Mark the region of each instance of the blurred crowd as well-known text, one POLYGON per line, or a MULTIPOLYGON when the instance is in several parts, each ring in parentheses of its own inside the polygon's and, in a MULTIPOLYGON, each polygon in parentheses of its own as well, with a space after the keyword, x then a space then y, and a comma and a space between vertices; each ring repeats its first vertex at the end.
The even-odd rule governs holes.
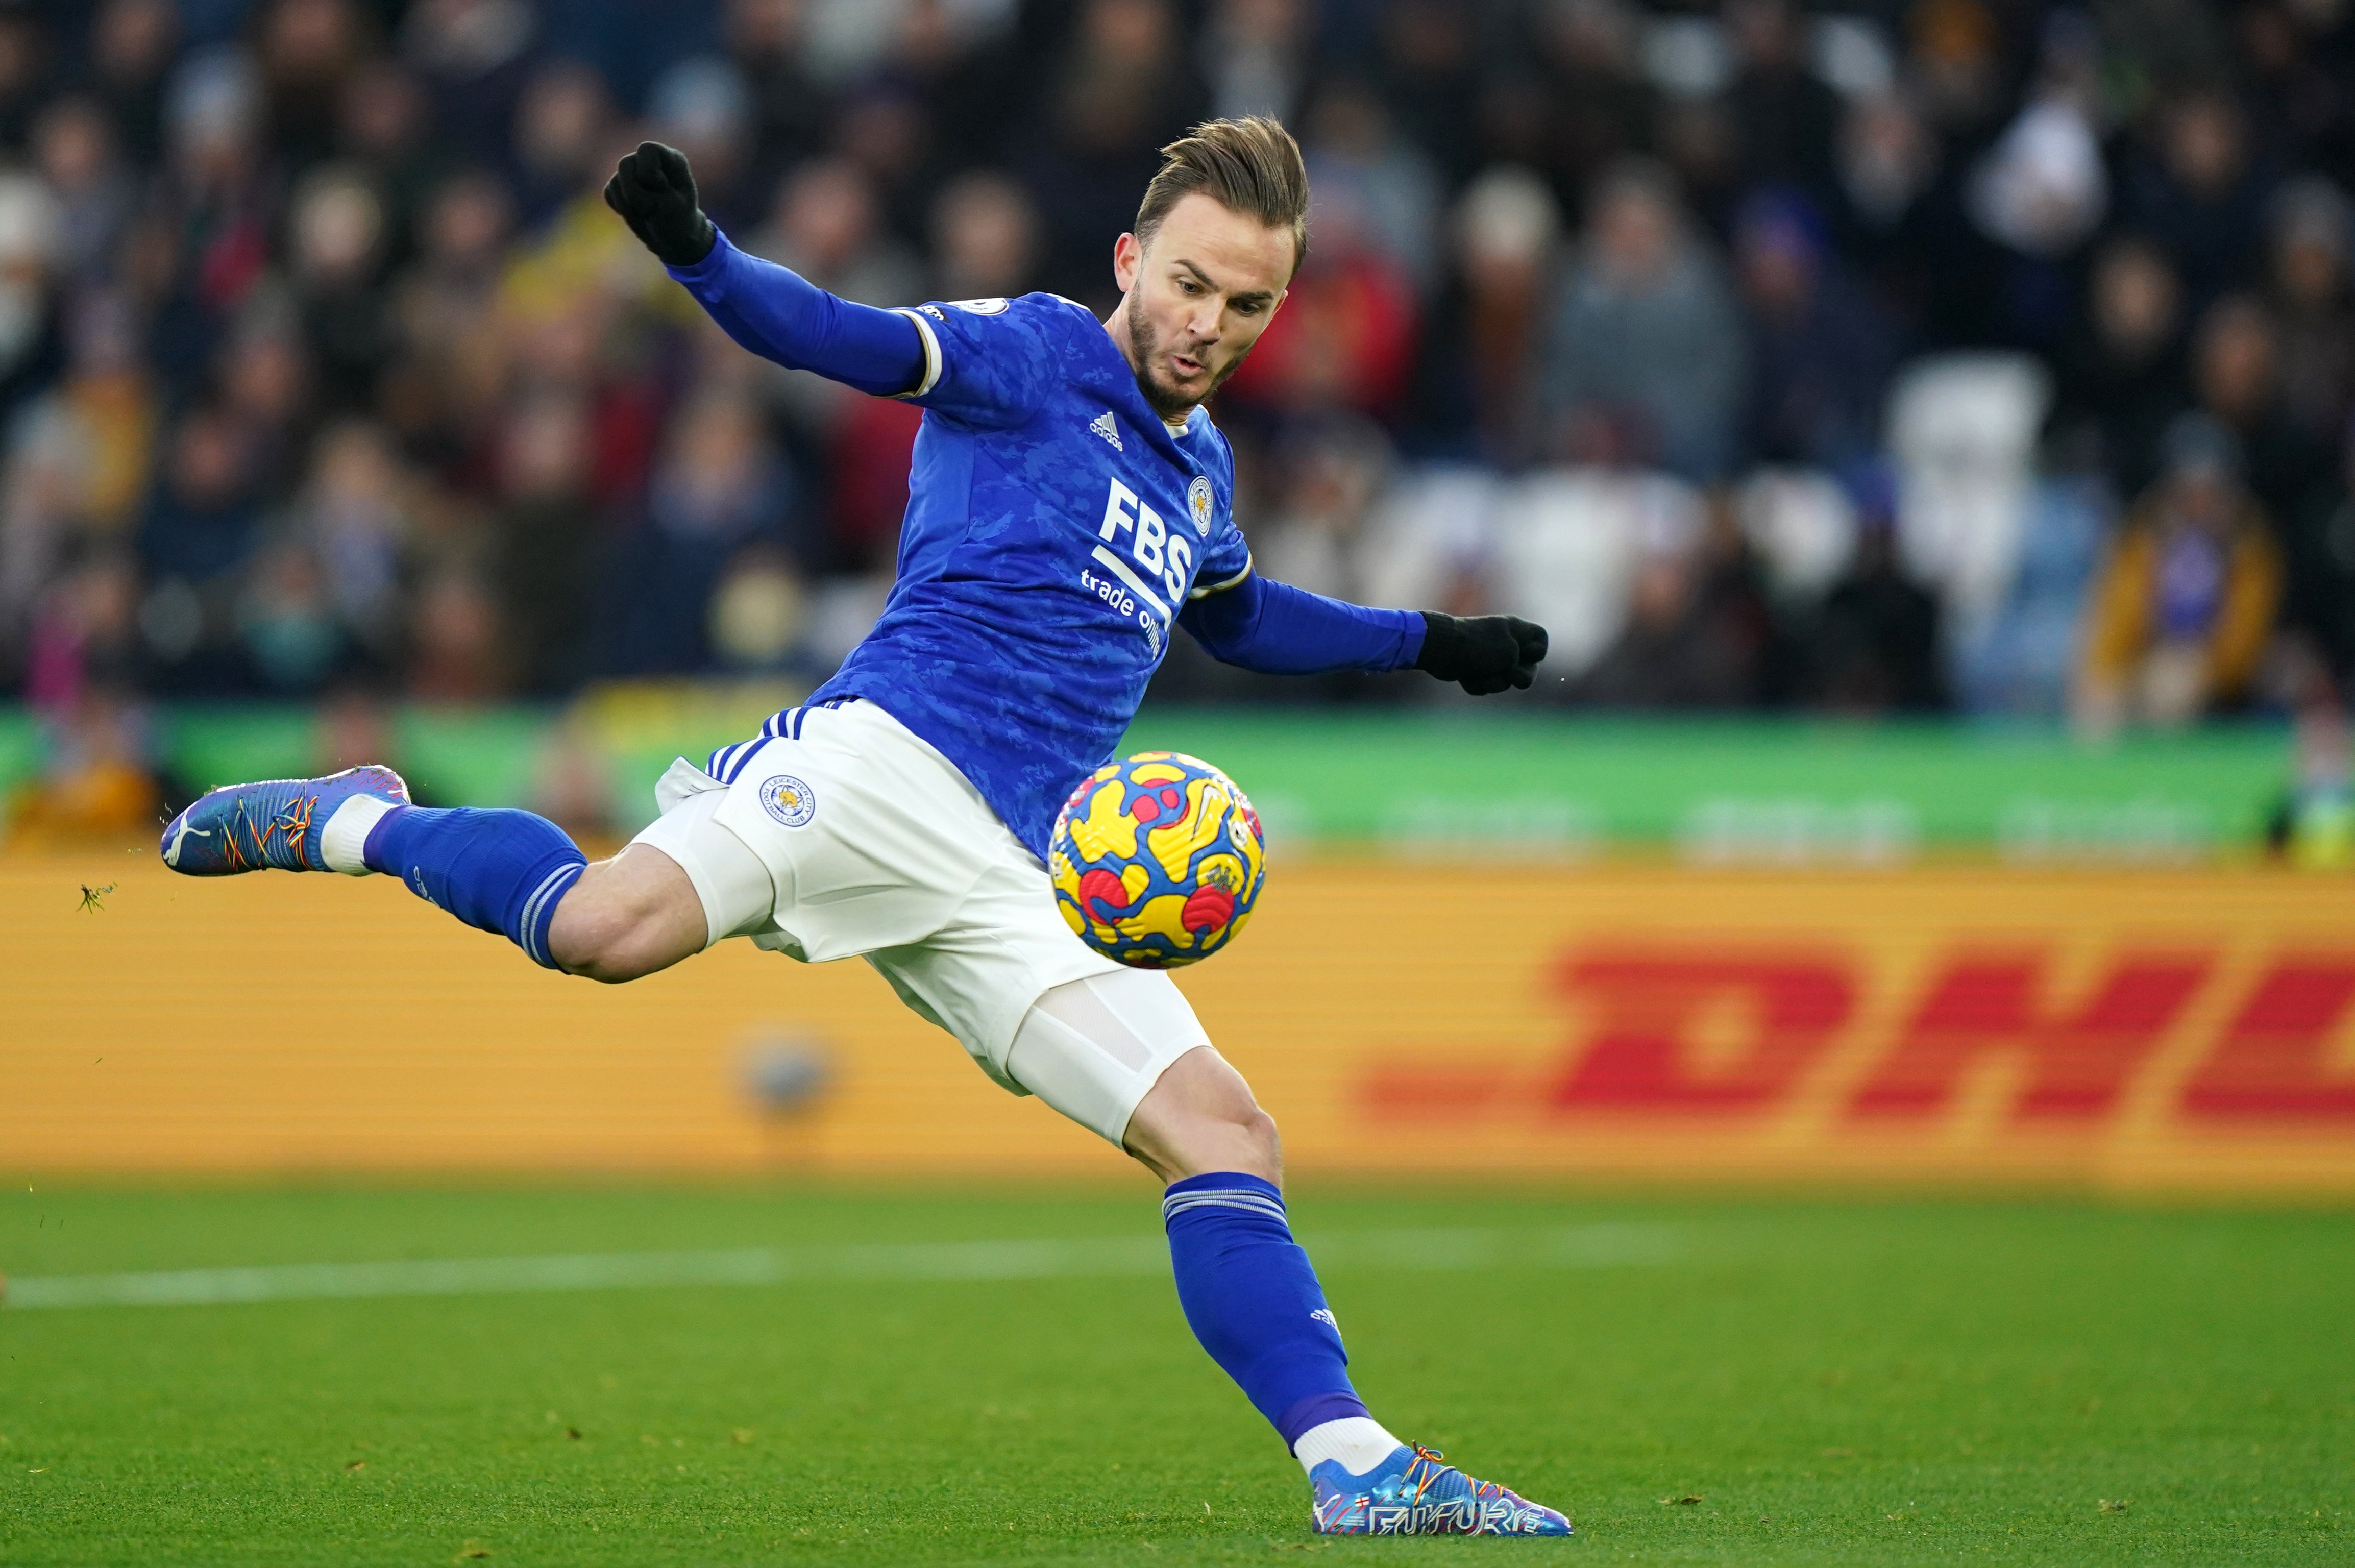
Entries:
MULTIPOLYGON (((1836 10, 1771 0, 1655 7, 1605 0, 16 0, 0 9, 0 691, 60 720, 68 749, 136 748, 110 720, 147 699, 545 699, 606 679, 716 672, 821 677, 870 624, 888 585, 917 412, 756 361, 727 344, 600 203, 617 155, 650 136, 689 153, 708 209, 742 247, 878 305, 1050 289, 1109 310, 1110 256, 1166 140, 1208 114, 1276 113, 1301 134, 1316 190, 1311 253, 1279 318, 1217 407, 1240 454, 1239 514, 1268 574, 1373 603, 1529 613, 1555 634, 1540 699, 1590 706, 2066 714, 2095 732, 2242 708, 2331 705, 2355 675, 2355 24, 2347 0, 1867 0, 1836 10)), ((1272 696, 1279 688, 1178 653, 1159 689, 1181 697, 1272 696)), ((1438 699, 1427 684, 1330 679, 1280 688, 1313 699, 1438 699)))

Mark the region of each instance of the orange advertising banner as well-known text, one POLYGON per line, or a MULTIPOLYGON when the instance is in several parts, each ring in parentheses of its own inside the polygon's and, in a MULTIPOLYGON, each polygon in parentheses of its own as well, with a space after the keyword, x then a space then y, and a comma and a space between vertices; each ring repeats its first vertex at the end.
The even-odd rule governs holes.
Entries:
MULTIPOLYGON (((1879 874, 1305 861, 1277 864, 1252 924, 1232 949, 1178 979, 1279 1122, 1296 1171, 2057 1180, 2113 1187, 2355 1188, 2355 883, 2255 869, 2126 875, 1951 867, 1879 874)), ((1097 1139, 990 1085, 948 1038, 904 1011, 862 963, 806 967, 734 942, 653 979, 613 988, 549 974, 380 880, 272 876, 190 883, 116 850, 112 892, 82 908, 95 857, 0 860, 0 1165, 22 1170, 584 1169, 1117 1173, 1124 1164, 1097 1139)))

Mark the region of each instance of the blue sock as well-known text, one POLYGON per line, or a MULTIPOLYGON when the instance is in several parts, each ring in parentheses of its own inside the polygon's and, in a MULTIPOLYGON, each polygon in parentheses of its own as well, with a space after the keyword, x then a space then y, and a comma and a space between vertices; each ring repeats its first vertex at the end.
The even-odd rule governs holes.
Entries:
POLYGON ((558 968, 548 949, 548 933, 558 904, 588 862, 565 832, 543 817, 520 810, 404 806, 387 813, 370 830, 361 855, 368 869, 400 877, 413 893, 476 928, 504 934, 546 968, 558 968))
POLYGON ((1307 1256, 1291 1236, 1280 1189, 1263 1179, 1241 1173, 1212 1173, 1185 1179, 1167 1188, 1163 1205, 1178 1296, 1187 1319, 1205 1349, 1292 1447, 1303 1433, 1329 1420, 1369 1415, 1348 1378, 1343 1343, 1307 1256))

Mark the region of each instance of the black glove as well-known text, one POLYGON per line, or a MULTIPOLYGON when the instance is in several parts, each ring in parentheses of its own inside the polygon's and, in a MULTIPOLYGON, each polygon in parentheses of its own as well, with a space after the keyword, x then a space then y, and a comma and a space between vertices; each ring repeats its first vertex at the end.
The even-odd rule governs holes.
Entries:
POLYGON ((1536 667, 1545 656, 1549 641, 1544 628, 1530 622, 1508 615, 1459 617, 1424 610, 1425 637, 1415 667, 1444 681, 1458 681, 1470 695, 1491 695, 1511 688, 1527 689, 1533 682, 1536 667))
POLYGON ((717 229, 699 208, 695 183, 687 158, 678 149, 647 141, 622 159, 603 190, 604 200, 657 258, 669 266, 690 267, 707 257, 716 242, 717 229))

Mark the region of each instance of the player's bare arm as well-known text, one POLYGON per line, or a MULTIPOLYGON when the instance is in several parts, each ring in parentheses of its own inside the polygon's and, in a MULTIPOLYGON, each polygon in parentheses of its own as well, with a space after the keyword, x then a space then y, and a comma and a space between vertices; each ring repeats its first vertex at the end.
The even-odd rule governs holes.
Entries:
POLYGON ((1327 1533, 1568 1534, 1565 1517, 1462 1472, 1377 1423, 1351 1381, 1335 1314, 1287 1223, 1276 1127, 1165 971, 1215 953, 1240 926, 1264 873, 1258 823, 1232 783, 1209 764, 1163 752, 1110 761, 1178 626, 1220 659, 1273 673, 1418 668, 1478 695, 1529 686, 1546 648, 1543 630, 1523 621, 1354 605, 1259 577, 1233 514, 1234 457, 1204 405, 1268 328, 1306 251, 1307 184, 1298 147, 1272 121, 1215 121, 1172 145, 1111 261, 1124 299, 1107 321, 1053 295, 929 303, 888 312, 847 302, 736 249, 702 211, 686 156, 649 142, 619 161, 606 201, 727 334, 751 353, 922 408, 896 581, 875 628, 808 700, 698 762, 677 760, 656 788, 657 818, 614 859, 593 865, 556 825, 526 811, 419 808, 389 768, 215 789, 165 829, 165 863, 197 877, 275 869, 389 875, 464 923, 504 935, 540 966, 606 982, 629 981, 736 938, 809 964, 861 956, 1004 1088, 1036 1098, 1135 1158, 1160 1179, 1176 1286, 1190 1328, 1278 1435, 1310 1479, 1314 1528, 1327 1533))

